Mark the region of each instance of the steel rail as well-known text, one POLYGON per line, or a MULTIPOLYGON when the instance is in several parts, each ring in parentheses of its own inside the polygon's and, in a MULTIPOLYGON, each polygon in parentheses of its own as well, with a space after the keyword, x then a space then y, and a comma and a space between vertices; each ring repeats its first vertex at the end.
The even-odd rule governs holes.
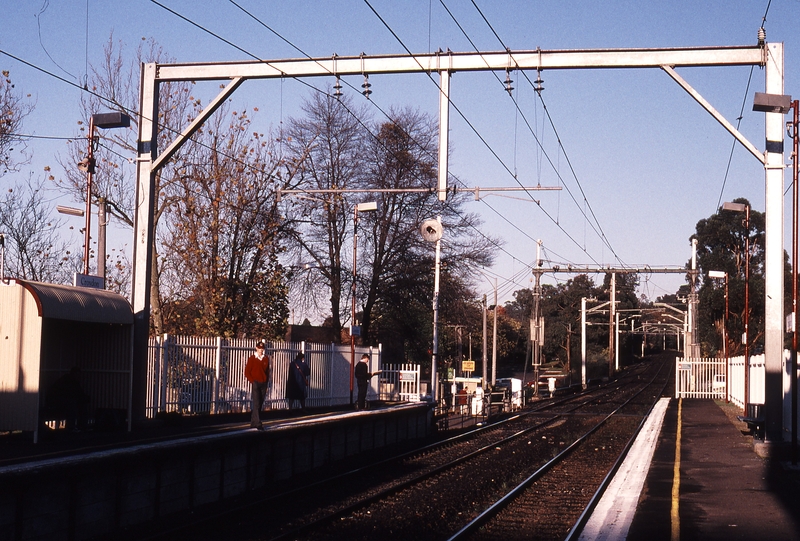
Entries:
MULTIPOLYGON (((465 539, 493 518, 532 485, 536 481, 540 479, 555 466, 564 460, 593 434, 602 427, 623 408, 627 406, 635 398, 651 386, 663 369, 663 365, 650 382, 604 418, 593 427, 573 442, 541 467, 481 513, 447 540, 456 541, 465 539)), ((622 455, 626 455, 647 416, 646 414, 623 451, 622 455)), ((610 481, 609 475, 614 476, 610 474, 605 477, 610 481)), ((664 386, 668 384, 668 379, 664 386)))

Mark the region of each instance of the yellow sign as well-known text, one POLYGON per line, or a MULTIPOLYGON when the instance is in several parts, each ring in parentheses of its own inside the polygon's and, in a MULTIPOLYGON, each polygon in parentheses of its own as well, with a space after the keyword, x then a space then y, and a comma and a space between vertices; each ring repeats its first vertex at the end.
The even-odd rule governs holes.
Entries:
POLYGON ((462 371, 467 372, 471 372, 475 371, 475 361, 469 360, 466 360, 462 361, 462 371))

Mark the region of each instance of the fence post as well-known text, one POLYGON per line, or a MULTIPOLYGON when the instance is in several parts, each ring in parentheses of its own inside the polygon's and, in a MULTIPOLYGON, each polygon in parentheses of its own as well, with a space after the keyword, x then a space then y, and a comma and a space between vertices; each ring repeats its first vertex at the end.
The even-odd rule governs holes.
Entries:
POLYGON ((168 372, 169 352, 171 340, 169 335, 166 333, 161 336, 161 349, 160 353, 161 357, 161 379, 158 408, 157 412, 165 412, 166 410, 167 394, 168 380, 167 376, 168 372))
POLYGON ((675 376, 675 399, 679 398, 679 366, 681 357, 676 356, 675 359, 675 370, 674 368, 675 376))
POLYGON ((212 413, 218 413, 220 380, 220 372, 222 353, 222 337, 218 336, 216 339, 215 369, 213 390, 211 400, 212 400, 211 409, 212 413))
POLYGON ((152 338, 148 341, 151 346, 148 351, 148 370, 152 370, 152 385, 147 409, 153 418, 158 410, 158 405, 160 394, 161 360, 161 347, 160 338, 157 336, 152 338), (149 362, 152 357, 152 364, 149 362))

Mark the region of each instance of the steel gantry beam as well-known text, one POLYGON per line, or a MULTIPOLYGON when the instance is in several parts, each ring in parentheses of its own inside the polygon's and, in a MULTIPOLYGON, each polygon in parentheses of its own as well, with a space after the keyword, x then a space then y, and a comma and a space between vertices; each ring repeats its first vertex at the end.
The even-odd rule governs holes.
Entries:
MULTIPOLYGON (((446 196, 447 160, 451 75, 456 72, 477 71, 648 68, 663 69, 697 99, 699 95, 675 77, 675 67, 764 66, 766 74, 766 93, 783 94, 783 43, 761 43, 755 46, 664 48, 657 49, 527 50, 480 53, 441 52, 417 55, 369 55, 307 59, 201 63, 143 64, 141 80, 135 221, 134 225, 132 302, 134 311, 134 397, 144 397, 150 307, 155 179, 158 171, 213 111, 211 106, 181 134, 168 144, 165 152, 160 154, 157 145, 159 83, 173 81, 229 81, 226 87, 211 103, 220 104, 246 79, 329 77, 353 75, 417 73, 440 76, 438 82, 434 79, 439 97, 439 176, 437 194, 442 201, 446 196)), ((782 139, 782 114, 765 112, 767 122, 767 151, 761 160, 759 152, 742 137, 731 131, 766 167, 766 262, 767 288, 765 353, 767 358, 767 395, 779 387, 782 335, 783 242, 782 219, 783 156, 782 139)), ((703 100, 697 100, 730 132, 730 125, 703 100)), ((780 412, 780 407, 767 403, 768 431, 776 426, 769 416, 780 412)), ((144 401, 137 399, 133 415, 144 417, 144 401)))
POLYGON ((762 65, 766 62, 762 46, 732 46, 722 47, 577 50, 528 50, 476 53, 438 52, 415 55, 370 55, 305 59, 261 60, 234 62, 159 64, 157 76, 159 81, 220 80, 241 77, 248 79, 361 75, 417 73, 448 73, 472 71, 538 70, 617 68, 645 68, 709 66, 762 65))

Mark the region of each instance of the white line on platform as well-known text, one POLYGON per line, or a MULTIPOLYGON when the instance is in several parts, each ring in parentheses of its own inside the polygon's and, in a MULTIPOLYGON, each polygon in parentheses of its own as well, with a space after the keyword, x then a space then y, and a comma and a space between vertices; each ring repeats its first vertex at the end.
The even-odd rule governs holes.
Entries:
POLYGON ((591 516, 580 536, 580 541, 620 541, 626 539, 652 459, 670 398, 661 398, 651 412, 629 452, 591 516))

